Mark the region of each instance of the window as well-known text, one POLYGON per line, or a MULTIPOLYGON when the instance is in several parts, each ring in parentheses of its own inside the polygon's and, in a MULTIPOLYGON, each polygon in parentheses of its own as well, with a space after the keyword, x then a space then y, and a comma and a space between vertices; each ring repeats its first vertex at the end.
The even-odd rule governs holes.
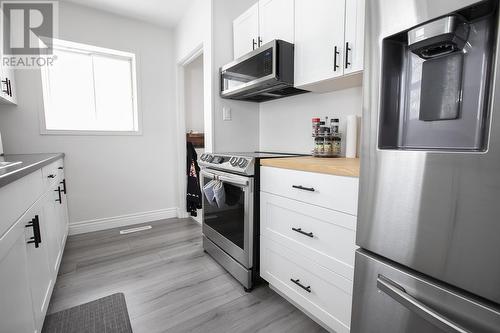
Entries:
POLYGON ((136 94, 135 54, 59 40, 54 40, 54 54, 57 58, 52 66, 48 66, 42 69, 42 80, 44 104, 44 112, 41 127, 42 134, 140 134, 136 94))

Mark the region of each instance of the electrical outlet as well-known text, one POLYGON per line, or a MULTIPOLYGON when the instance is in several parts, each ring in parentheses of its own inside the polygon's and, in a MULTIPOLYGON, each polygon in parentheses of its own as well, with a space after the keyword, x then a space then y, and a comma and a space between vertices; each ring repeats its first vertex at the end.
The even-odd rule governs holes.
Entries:
POLYGON ((227 106, 224 106, 222 110, 223 112, 223 120, 226 121, 231 121, 232 119, 231 112, 231 108, 227 106))

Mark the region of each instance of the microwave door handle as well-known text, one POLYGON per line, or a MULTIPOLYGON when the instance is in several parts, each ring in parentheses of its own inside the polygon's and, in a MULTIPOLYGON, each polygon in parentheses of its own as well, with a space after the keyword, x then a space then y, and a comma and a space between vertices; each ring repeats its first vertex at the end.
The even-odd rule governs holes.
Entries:
POLYGON ((456 323, 442 315, 430 307, 421 302, 410 295, 400 286, 391 280, 379 274, 377 280, 377 288, 408 309, 422 318, 445 332, 452 333, 472 333, 456 323))

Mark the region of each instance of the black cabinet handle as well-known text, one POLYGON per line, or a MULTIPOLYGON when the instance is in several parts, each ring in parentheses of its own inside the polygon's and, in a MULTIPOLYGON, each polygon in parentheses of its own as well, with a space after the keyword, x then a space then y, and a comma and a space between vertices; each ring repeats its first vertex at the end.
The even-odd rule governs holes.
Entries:
POLYGON ((334 71, 338 71, 336 70, 341 66, 337 65, 337 56, 340 55, 340 51, 339 53, 338 48, 336 45, 334 48, 334 71))
POLYGON ((262 44, 262 39, 259 35, 258 40, 258 46, 259 48, 262 44))
POLYGON ((353 50, 349 47, 349 42, 346 42, 345 60, 345 66, 346 70, 351 64, 349 61, 349 51, 353 50))
POLYGON ((56 177, 56 175, 52 174, 50 174, 46 177, 52 179, 56 177))
POLYGON ((299 279, 294 280, 292 277, 290 280, 297 285, 308 292, 311 293, 311 286, 307 286, 307 287, 302 284, 301 284, 299 279))
POLYGON ((304 231, 300 228, 296 228, 292 227, 292 230, 299 233, 309 237, 313 238, 314 236, 312 232, 308 232, 310 233, 304 231))
POLYGON ((26 243, 30 244, 34 244, 36 249, 37 247, 38 249, 40 242, 41 244, 41 236, 39 222, 39 217, 40 216, 36 215, 35 216, 31 221, 31 222, 24 226, 27 227, 32 227, 33 229, 33 235, 35 235, 29 239, 31 240, 26 243))
POLYGON ((1 91, 12 97, 12 93, 11 80, 7 78, 4 78, 6 79, 1 81, 4 85, 5 83, 5 89, 1 89, 3 90, 1 91))
POLYGON ((67 194, 66 185, 66 180, 64 179, 59 183, 63 185, 62 193, 63 192, 65 194, 67 194))
POLYGON ((57 168, 60 170, 62 170, 65 169, 61 166, 57 168))
POLYGON ((62 204, 62 200, 61 189, 59 185, 57 189, 58 190, 53 190, 56 192, 58 192, 58 199, 55 200, 55 201, 60 203, 61 204, 62 204))
POLYGON ((314 192, 315 190, 314 188, 310 187, 304 187, 301 185, 292 185, 293 188, 307 191, 314 192))
POLYGON ((252 40, 252 48, 254 51, 257 45, 257 43, 254 37, 252 40))

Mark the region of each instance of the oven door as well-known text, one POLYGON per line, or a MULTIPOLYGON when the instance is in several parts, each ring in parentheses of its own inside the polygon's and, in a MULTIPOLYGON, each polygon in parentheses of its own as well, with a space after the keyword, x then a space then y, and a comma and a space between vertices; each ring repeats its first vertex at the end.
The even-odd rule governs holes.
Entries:
POLYGON ((209 202, 203 192, 203 222, 202 229, 204 235, 242 265, 247 268, 252 268, 253 238, 253 178, 250 177, 240 176, 229 173, 206 169, 201 171, 202 188, 213 179, 217 179, 223 182, 226 198, 224 207, 220 208, 209 202))

